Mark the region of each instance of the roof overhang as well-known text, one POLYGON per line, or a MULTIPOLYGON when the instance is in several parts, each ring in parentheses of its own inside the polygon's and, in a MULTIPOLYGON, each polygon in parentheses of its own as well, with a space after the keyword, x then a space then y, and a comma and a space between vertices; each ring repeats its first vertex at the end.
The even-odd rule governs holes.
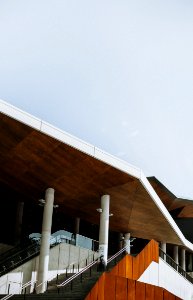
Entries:
POLYGON ((38 201, 45 189, 51 187, 55 189, 55 203, 59 204, 61 210, 67 212, 73 216, 78 216, 93 223, 99 223, 99 214, 95 211, 100 205, 100 197, 104 194, 110 194, 111 199, 110 208, 113 215, 110 219, 110 228, 115 231, 122 232, 129 232, 134 236, 149 239, 154 239, 174 244, 182 245, 193 251, 193 245, 187 241, 170 215, 168 211, 141 170, 59 129, 39 119, 32 116, 5 102, 0 99, 0 122, 1 126, 0 137, 1 141, 0 152, 1 173, 0 178, 0 182, 14 191, 23 195, 26 201, 38 201))

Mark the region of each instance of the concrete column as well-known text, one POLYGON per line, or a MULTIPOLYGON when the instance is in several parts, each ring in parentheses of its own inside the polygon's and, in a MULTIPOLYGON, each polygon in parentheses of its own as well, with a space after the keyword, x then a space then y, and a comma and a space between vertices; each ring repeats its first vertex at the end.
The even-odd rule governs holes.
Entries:
POLYGON ((14 243, 17 244, 19 243, 21 239, 22 225, 23 212, 24 206, 24 202, 19 201, 17 205, 16 219, 15 226, 15 230, 14 243))
POLYGON ((102 211, 100 214, 100 219, 99 238, 99 258, 102 254, 105 264, 106 265, 107 265, 108 251, 108 244, 109 226, 109 214, 110 196, 108 195, 103 195, 101 198, 101 207, 102 211))
POLYGON ((126 233, 124 236, 124 247, 128 247, 126 249, 126 253, 129 254, 130 254, 131 250, 130 239, 130 233, 126 233))
POLYGON ((75 234, 79 234, 80 222, 80 218, 76 217, 78 218, 75 218, 74 231, 75 234))
POLYGON ((161 242, 160 247, 163 252, 166 253, 166 243, 165 242, 161 242))
POLYGON ((47 279, 49 260, 50 239, 51 232, 52 218, 53 211, 54 195, 54 189, 50 188, 49 187, 46 191, 45 196, 45 203, 43 215, 42 229, 41 240, 40 252, 39 261, 39 267, 37 277, 37 293, 43 293, 46 289, 47 279))
POLYGON ((166 255, 165 256, 166 253, 166 243, 165 242, 161 242, 160 245, 161 250, 165 253, 164 255, 163 253, 163 258, 166 262, 166 255))
POLYGON ((121 250, 123 247, 123 242, 124 236, 123 238, 123 233, 119 233, 118 236, 118 241, 119 245, 118 250, 121 250))
POLYGON ((189 253, 188 258, 188 271, 191 272, 192 272, 193 268, 192 270, 192 264, 193 262, 192 257, 192 253, 189 253))
POLYGON ((176 246, 178 245, 174 246, 173 250, 174 260, 176 263, 177 264, 179 264, 179 260, 178 251, 178 246, 176 246))
POLYGON ((186 271, 186 250, 185 249, 181 249, 181 266, 184 271, 186 271))

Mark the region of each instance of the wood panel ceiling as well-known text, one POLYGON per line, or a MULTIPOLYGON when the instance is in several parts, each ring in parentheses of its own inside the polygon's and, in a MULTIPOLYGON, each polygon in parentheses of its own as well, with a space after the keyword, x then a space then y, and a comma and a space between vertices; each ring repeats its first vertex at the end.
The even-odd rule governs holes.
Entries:
POLYGON ((133 236, 150 239, 162 240, 177 244, 181 243, 171 227, 139 181, 133 177, 69 146, 19 122, 1 113, 0 118, 0 181, 12 190, 22 194, 25 201, 32 201, 37 202, 43 195, 46 188, 51 187, 55 189, 55 203, 58 204, 61 211, 67 212, 73 216, 78 216, 93 223, 99 223, 99 215, 96 211, 96 208, 100 207, 100 196, 107 193, 111 195, 111 212, 115 215, 110 220, 110 229, 121 232, 130 232, 133 236))
POLYGON ((157 178, 153 177, 149 177, 148 179, 154 189, 168 210, 174 218, 193 218, 193 201, 189 199, 189 200, 177 197, 166 188, 157 178))

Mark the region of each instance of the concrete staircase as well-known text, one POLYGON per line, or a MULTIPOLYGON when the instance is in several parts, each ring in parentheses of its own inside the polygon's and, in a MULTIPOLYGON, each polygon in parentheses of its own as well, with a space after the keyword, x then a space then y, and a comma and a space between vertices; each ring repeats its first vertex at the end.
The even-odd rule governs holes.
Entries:
MULTIPOLYGON (((54 279, 48 283, 47 291, 42 294, 31 294, 15 295, 9 299, 26 300, 57 300, 61 299, 66 300, 84 300, 89 292, 95 284, 103 272, 98 270, 97 264, 92 266, 92 267, 81 274, 65 286, 58 288, 58 286, 68 278, 74 275, 73 273, 67 275, 69 276, 67 277, 63 274, 54 279)), ((124 253, 117 257, 108 264, 107 272, 111 270, 123 257, 124 253)), ((0 295, 1 300, 5 295, 0 295)))
MULTIPOLYGON (((64 287, 58 288, 57 285, 64 281, 64 275, 59 276, 56 281, 56 279, 55 279, 50 282, 49 283, 47 291, 43 294, 35 294, 15 295, 9 299, 11 299, 16 300, 14 299, 21 300, 55 300, 63 299, 68 300, 84 300, 86 296, 97 281, 100 276, 102 272, 98 272, 97 270, 97 266, 94 266, 90 275, 90 270, 85 271, 82 275, 80 275, 64 287)), ((0 299, 2 299, 4 295, 0 295, 0 299)), ((73 275, 72 273, 71 276, 73 275)))

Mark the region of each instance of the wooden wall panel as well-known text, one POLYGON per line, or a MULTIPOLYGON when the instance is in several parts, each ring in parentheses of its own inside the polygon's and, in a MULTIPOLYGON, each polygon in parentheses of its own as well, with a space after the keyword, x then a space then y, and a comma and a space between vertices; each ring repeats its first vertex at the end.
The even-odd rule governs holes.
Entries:
POLYGON ((111 274, 106 274, 105 278, 104 291, 104 299, 107 300, 115 300, 115 290, 116 276, 110 275, 111 274))
POLYGON ((135 294, 136 288, 136 281, 129 279, 128 278, 127 285, 128 283, 127 289, 128 293, 127 298, 127 300, 136 300, 135 294))
POLYGON ((159 263, 159 246, 158 242, 157 242, 153 240, 151 241, 154 243, 153 252, 153 259, 152 257, 153 261, 154 261, 158 263, 159 263))
POLYGON ((155 286, 154 293, 154 299, 157 300, 163 300, 163 288, 162 288, 155 286))
POLYGON ((130 279, 125 278, 121 276, 115 276, 108 273, 104 273, 99 279, 98 283, 94 286, 90 293, 86 296, 85 300, 183 300, 177 297, 166 290, 160 287, 155 286, 144 283, 130 279))
POLYGON ((142 252, 139 254, 139 262, 138 271, 138 275, 139 277, 137 279, 142 275, 145 270, 145 260, 144 251, 140 251, 142 252))
POLYGON ((90 300, 98 300, 98 280, 92 289, 91 288, 90 295, 90 300))
POLYGON ((147 284, 146 283, 145 288, 146 286, 145 293, 146 298, 144 299, 149 300, 155 299, 154 298, 155 292, 154 294, 155 287, 153 285, 147 284))
POLYGON ((136 280, 140 277, 150 264, 153 261, 159 262, 159 246, 157 242, 153 240, 146 245, 146 247, 135 257, 131 257, 133 256, 128 255, 121 260, 111 271, 112 276, 113 275, 117 275, 125 277, 136 280))
POLYGON ((166 300, 175 300, 175 296, 168 291, 166 290, 164 290, 164 294, 163 292, 164 296, 163 299, 166 300))
POLYGON ((128 255, 124 258, 126 258, 125 263, 126 261, 126 278, 133 279, 133 257, 129 255, 128 255))
POLYGON ((138 254, 137 256, 133 258, 133 278, 131 279, 137 280, 140 276, 139 272, 140 258, 138 254))
POLYGON ((127 279, 123 277, 117 276, 116 279, 116 284, 115 291, 116 295, 115 299, 117 300, 120 300, 127 299, 127 279))
POLYGON ((146 270, 148 266, 149 266, 152 261, 152 247, 149 243, 144 249, 144 269, 146 270))
POLYGON ((136 281, 136 300, 145 300, 145 283, 140 282, 136 281))
POLYGON ((124 257, 118 264, 118 274, 117 275, 124 277, 126 276, 126 257, 124 257))
POLYGON ((113 267, 113 269, 109 272, 113 275, 118 275, 118 263, 117 265, 113 267))
POLYGON ((137 257, 133 257, 129 255, 125 256, 110 272, 103 273, 85 300, 182 300, 169 292, 160 287, 155 286, 136 281, 141 275, 149 265, 153 261, 159 261, 159 252, 158 243, 152 240, 137 257))
POLYGON ((106 273, 103 273, 100 277, 98 281, 98 300, 102 300, 106 299, 104 297, 104 286, 106 273))

